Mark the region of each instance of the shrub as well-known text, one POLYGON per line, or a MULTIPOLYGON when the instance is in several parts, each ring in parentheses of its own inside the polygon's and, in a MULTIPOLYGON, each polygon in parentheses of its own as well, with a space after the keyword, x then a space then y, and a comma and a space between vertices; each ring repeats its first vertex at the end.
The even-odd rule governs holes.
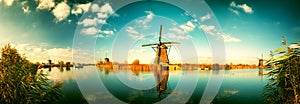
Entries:
POLYGON ((272 70, 267 74, 269 78, 269 81, 265 87, 264 92, 265 100, 267 103, 274 104, 299 104, 300 102, 300 98, 299 94, 300 92, 300 72, 299 68, 300 64, 299 43, 298 43, 296 48, 294 47, 290 47, 285 44, 283 47, 276 50, 272 52, 271 57, 267 62, 268 66, 272 66, 272 70), (274 55, 276 55, 279 57, 274 57, 274 55))
POLYGON ((21 57, 15 48, 13 48, 8 44, 3 47, 1 52, 0 69, 0 103, 3 104, 20 103, 18 104, 39 103, 55 103, 61 100, 63 96, 60 87, 63 83, 57 83, 52 85, 51 87, 50 82, 43 74, 36 74, 37 70, 37 66, 29 62, 25 57, 21 57))

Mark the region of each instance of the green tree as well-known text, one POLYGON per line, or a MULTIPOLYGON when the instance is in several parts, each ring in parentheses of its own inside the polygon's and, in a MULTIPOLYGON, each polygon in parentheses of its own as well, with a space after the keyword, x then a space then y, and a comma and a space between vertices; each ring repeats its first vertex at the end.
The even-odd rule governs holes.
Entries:
MULTIPOLYGON (((272 70, 267 74, 269 78, 269 81, 265 87, 264 92, 265 100, 267 103, 274 104, 299 104, 300 102, 300 94, 299 96, 300 90, 300 68, 299 70, 300 62, 300 56, 299 47, 300 47, 299 43, 295 43, 289 46, 285 43, 284 42, 284 46, 276 50, 272 51, 271 52, 271 57, 267 62, 268 65, 272 67, 272 70)), ((282 41, 285 42, 287 41, 282 41)))
POLYGON ((1 51, 0 70, 0 103, 3 104, 12 104, 10 103, 26 104, 31 103, 29 104, 35 103, 33 104, 40 103, 53 103, 57 102, 61 100, 63 96, 60 87, 62 84, 61 82, 51 85, 49 80, 42 74, 37 74, 37 66, 29 62, 25 57, 21 57, 15 48, 13 48, 8 44, 3 47, 1 51))

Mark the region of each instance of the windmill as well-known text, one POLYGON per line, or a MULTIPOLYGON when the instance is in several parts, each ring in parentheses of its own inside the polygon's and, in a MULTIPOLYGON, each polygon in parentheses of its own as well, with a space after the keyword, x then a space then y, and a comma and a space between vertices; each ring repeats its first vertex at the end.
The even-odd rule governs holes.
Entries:
POLYGON ((154 51, 156 52, 156 56, 154 60, 154 65, 156 66, 156 70, 153 70, 156 82, 157 91, 159 92, 159 96, 160 98, 160 94, 166 90, 167 88, 167 84, 169 73, 169 62, 167 50, 168 49, 167 44, 181 44, 178 42, 163 42, 161 41, 162 37, 162 25, 160 26, 159 43, 150 44, 146 44, 142 45, 142 47, 151 46, 154 51), (159 70, 163 67, 164 70, 159 70), (156 46, 157 47, 154 47, 152 46, 156 46))
POLYGON ((158 65, 163 64, 167 64, 168 66, 169 62, 167 50, 169 48, 165 45, 170 44, 181 44, 178 42, 163 42, 161 41, 162 37, 162 24, 160 27, 159 42, 160 43, 146 44, 142 45, 142 47, 151 46, 155 46, 157 47, 152 47, 155 52, 156 52, 156 56, 154 62, 154 64, 158 65))

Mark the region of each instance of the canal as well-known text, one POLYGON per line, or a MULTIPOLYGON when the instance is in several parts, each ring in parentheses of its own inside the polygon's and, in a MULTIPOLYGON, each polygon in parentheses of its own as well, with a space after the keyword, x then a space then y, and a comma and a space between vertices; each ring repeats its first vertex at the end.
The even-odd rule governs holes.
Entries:
MULTIPOLYGON (((62 90, 64 94, 64 100, 60 103, 75 103, 79 104, 88 103, 153 103, 166 101, 169 102, 197 104, 199 103, 212 74, 212 70, 172 70, 168 71, 168 79, 166 83, 166 90, 160 93, 159 94, 156 88, 156 80, 153 71, 139 71, 116 69, 109 69, 99 68, 92 66, 85 66, 85 67, 78 69, 71 68, 71 70, 61 70, 54 68, 50 71, 47 69, 42 69, 44 74, 47 74, 49 79, 54 82, 63 81, 62 90)), ((269 70, 263 69, 238 69, 236 70, 225 70, 223 75, 223 80, 219 89, 215 89, 219 91, 218 92, 213 99, 212 103, 217 104, 237 104, 242 103, 244 104, 263 103, 263 87, 266 85, 267 81, 265 74, 269 70)))

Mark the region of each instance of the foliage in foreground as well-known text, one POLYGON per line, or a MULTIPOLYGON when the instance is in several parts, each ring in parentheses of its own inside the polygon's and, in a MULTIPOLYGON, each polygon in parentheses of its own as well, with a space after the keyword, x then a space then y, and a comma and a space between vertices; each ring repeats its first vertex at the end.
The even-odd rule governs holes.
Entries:
POLYGON ((274 104, 299 104, 300 102, 300 94, 299 96, 300 90, 300 68, 299 70, 300 64, 299 43, 297 44, 292 46, 287 46, 286 44, 281 48, 278 49, 271 52, 271 58, 266 62, 274 69, 267 74, 269 78, 269 81, 265 87, 264 92, 265 100, 267 103, 274 104), (279 55, 279 56, 274 58, 274 55, 279 55))
POLYGON ((40 103, 55 103, 61 100, 63 96, 62 97, 62 93, 59 87, 63 84, 61 83, 56 83, 51 86, 48 79, 42 74, 36 74, 37 70, 37 67, 33 64, 28 61, 25 57, 20 56, 15 48, 13 48, 8 44, 2 48, 1 54, 0 67, 0 104, 12 104, 10 103, 26 104, 31 103, 29 104, 35 103, 33 104, 40 103))

